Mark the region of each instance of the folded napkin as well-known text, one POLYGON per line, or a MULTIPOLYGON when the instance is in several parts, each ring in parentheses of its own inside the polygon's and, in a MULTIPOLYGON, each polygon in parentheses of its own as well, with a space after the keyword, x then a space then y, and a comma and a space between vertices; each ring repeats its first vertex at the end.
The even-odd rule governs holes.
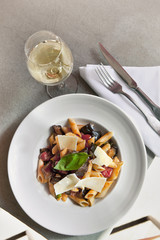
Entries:
MULTIPOLYGON (((80 74, 81 76, 96 93, 100 96, 110 101, 118 106, 127 113, 128 116, 132 118, 133 121, 139 130, 143 138, 145 144, 156 156, 160 156, 160 136, 154 132, 154 130, 149 126, 144 117, 138 109, 124 96, 119 94, 115 94, 108 90, 101 82, 95 71, 96 65, 88 65, 79 68, 80 74)), ((158 105, 160 106, 160 66, 154 67, 124 67, 125 69, 132 77, 137 83, 140 88, 158 105)), ((106 68, 113 78, 119 82, 122 86, 124 91, 125 91, 136 100, 143 109, 149 114, 151 114, 150 110, 140 97, 132 90, 124 82, 118 74, 114 71, 112 67, 106 65, 106 68)))
POLYGON ((0 209, 0 239, 3 240, 8 239, 27 240, 47 240, 47 239, 38 233, 22 222, 16 218, 8 212, 1 208, 0 209))

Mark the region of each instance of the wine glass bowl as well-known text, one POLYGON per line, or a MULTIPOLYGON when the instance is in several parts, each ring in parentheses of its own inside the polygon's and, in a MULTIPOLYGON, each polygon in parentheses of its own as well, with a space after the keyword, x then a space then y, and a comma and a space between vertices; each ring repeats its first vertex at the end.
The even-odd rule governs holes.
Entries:
POLYGON ((25 44, 25 48, 24 49, 27 61, 27 67, 31 75, 34 79, 42 84, 47 86, 47 94, 49 91, 48 87, 52 86, 53 87, 57 86, 59 90, 53 88, 53 94, 55 89, 56 95, 61 95, 64 85, 65 80, 69 77, 72 72, 73 68, 73 57, 71 51, 65 42, 58 36, 52 32, 43 30, 35 33, 28 38, 25 44))

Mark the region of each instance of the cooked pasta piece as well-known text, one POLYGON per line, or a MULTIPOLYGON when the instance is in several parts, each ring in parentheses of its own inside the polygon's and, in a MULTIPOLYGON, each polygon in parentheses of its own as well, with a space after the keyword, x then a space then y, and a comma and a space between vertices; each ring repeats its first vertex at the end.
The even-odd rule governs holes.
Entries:
POLYGON ((57 143, 52 149, 52 153, 53 155, 57 153, 59 151, 57 143))
POLYGON ((69 196, 65 193, 62 193, 62 198, 61 198, 64 203, 67 199, 68 197, 69 196))
POLYGON ((70 128, 68 127, 64 127, 66 126, 62 127, 62 129, 65 134, 69 132, 70 132, 70 128))
POLYGON ((60 150, 60 144, 59 146, 58 136, 56 136, 55 139, 56 143, 58 147, 58 150, 60 150))
POLYGON ((69 118, 69 123, 73 133, 78 134, 76 135, 81 136, 81 134, 76 123, 74 119, 69 118))
POLYGON ((54 189, 54 185, 50 182, 48 182, 49 191, 52 196, 55 197, 56 197, 55 190, 54 189))
POLYGON ((61 158, 67 154, 68 149, 66 148, 65 148, 61 151, 60 152, 60 156, 61 158))
POLYGON ((123 164, 122 160, 121 162, 115 163, 117 164, 117 168, 114 168, 112 174, 110 178, 108 178, 108 181, 116 180, 118 178, 120 171, 121 167, 123 164))
POLYGON ((100 138, 96 141, 96 143, 99 147, 100 146, 104 144, 111 138, 112 138, 113 134, 113 132, 108 132, 105 134, 100 138))
POLYGON ((90 178, 91 177, 103 177, 103 176, 100 171, 91 170, 90 178))
POLYGON ((53 134, 51 134, 49 138, 50 147, 51 146, 54 144, 55 139, 53 134))
POLYGON ((108 143, 106 143, 102 148, 106 153, 111 147, 112 146, 108 143))
POLYGON ((107 166, 113 168, 117 168, 117 164, 113 161, 107 166))
POLYGON ((116 155, 116 149, 112 147, 113 148, 110 148, 107 152, 108 156, 112 158, 116 155))
POLYGON ((92 197, 95 197, 97 193, 97 191, 90 189, 92 190, 88 190, 90 191, 85 195, 85 199, 88 199, 92 197))
POLYGON ((114 181, 106 181, 104 186, 101 192, 96 195, 96 198, 104 198, 106 195, 113 182, 114 181))
POLYGON ((89 161, 88 167, 87 171, 82 178, 83 179, 89 177, 90 177, 92 168, 92 161, 89 161))
POLYGON ((78 192, 79 190, 79 189, 75 187, 71 190, 74 192, 78 192))
POLYGON ((44 160, 43 162, 40 158, 38 162, 37 174, 37 178, 40 183, 48 183, 46 182, 49 180, 45 179, 44 173, 43 175, 42 169, 44 166, 44 160))
POLYGON ((85 125, 78 124, 77 125, 77 126, 79 130, 85 125))
POLYGON ((116 164, 120 162, 120 160, 116 155, 113 159, 113 160, 116 164))
POLYGON ((69 195, 69 199, 70 198, 75 202, 80 205, 80 206, 85 207, 89 206, 89 202, 82 198, 80 198, 74 195, 69 195))
POLYGON ((93 137, 89 139, 88 141, 89 147, 90 145, 95 143, 95 137, 93 137))
POLYGON ((101 166, 96 164, 93 164, 93 169, 97 171, 101 171, 100 172, 106 169, 101 166))
POLYGON ((96 193, 97 195, 97 191, 95 191, 91 189, 85 196, 85 199, 89 200, 88 201, 90 206, 92 206, 94 204, 96 193))
POLYGON ((86 140, 82 140, 84 141, 77 144, 77 151, 81 151, 85 148, 86 140))

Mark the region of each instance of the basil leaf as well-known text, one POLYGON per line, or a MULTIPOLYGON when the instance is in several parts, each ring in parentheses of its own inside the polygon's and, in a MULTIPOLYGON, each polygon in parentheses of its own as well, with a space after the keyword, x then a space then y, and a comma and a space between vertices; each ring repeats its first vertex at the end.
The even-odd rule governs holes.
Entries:
POLYGON ((84 152, 80 152, 78 153, 74 153, 66 155, 60 159, 60 160, 54 168, 54 169, 66 171, 75 170, 79 169, 86 161, 88 157, 88 154, 84 152))

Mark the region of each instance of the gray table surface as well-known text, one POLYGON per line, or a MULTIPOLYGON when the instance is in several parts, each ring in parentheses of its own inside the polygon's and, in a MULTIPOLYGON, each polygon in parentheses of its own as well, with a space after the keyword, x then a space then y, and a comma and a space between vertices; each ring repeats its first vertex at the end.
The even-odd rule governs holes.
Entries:
MULTIPOLYGON (((60 235, 47 230, 40 226, 27 216, 17 202, 10 187, 7 171, 7 158, 9 146, 14 133, 19 124, 30 111, 40 104, 49 99, 43 86, 32 79, 26 67, 24 52, 24 44, 27 38, 36 31, 43 30, 51 30, 61 37, 70 47, 72 51, 74 59, 74 65, 73 72, 78 79, 79 85, 78 92, 83 93, 95 94, 79 76, 78 67, 89 63, 96 64, 102 60, 98 47, 98 41, 102 42, 107 48, 117 59, 122 65, 131 66, 152 66, 159 65, 160 61, 160 0, 102 0, 98 1, 94 0, 58 0, 27 0, 0 0, 0 34, 1 38, 0 47, 0 115, 0 206, 49 239, 70 239, 74 240, 81 239, 97 239, 100 233, 88 236, 81 237, 60 235)), ((153 157, 152 153, 148 151, 148 160, 151 161, 153 157)))

